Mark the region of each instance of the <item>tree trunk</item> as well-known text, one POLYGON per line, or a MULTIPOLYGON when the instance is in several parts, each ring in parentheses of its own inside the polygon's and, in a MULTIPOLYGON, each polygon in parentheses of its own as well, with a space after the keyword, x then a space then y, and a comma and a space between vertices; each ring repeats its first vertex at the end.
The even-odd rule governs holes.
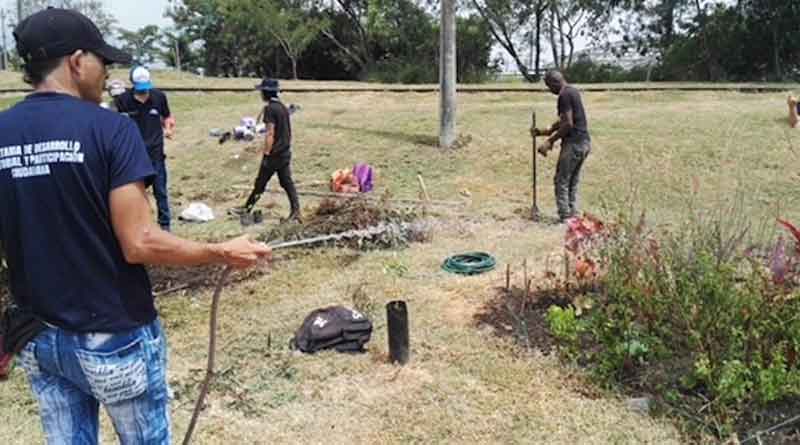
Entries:
POLYGON ((780 56, 780 38, 777 27, 773 25, 772 28, 773 45, 772 45, 774 64, 776 78, 775 80, 779 81, 783 80, 782 70, 780 56))
POLYGON ((569 49, 569 55, 567 59, 567 69, 572 66, 574 51, 574 40, 571 36, 567 36, 567 40, 569 49))
POLYGON ((565 69, 565 49, 566 51, 565 37, 563 27, 563 23, 561 14, 556 10, 556 16, 558 25, 558 29, 560 40, 560 49, 561 47, 560 55, 561 59, 560 60, 560 69, 565 69))
POLYGON ((528 67, 529 69, 534 66, 534 60, 535 42, 535 38, 534 29, 530 29, 529 42, 529 52, 528 67))
POLYGON ((555 37, 555 4, 552 4, 550 10, 550 25, 548 30, 549 32, 549 37, 553 58, 553 63, 555 68, 560 70, 561 68, 559 64, 560 59, 558 53, 558 48, 555 37))
POLYGON ((541 41, 541 28, 542 16, 545 10, 541 8, 537 8, 536 13, 536 40, 535 44, 536 48, 535 73, 537 79, 539 78, 540 68, 541 41))
POLYGON ((175 49, 176 67, 177 71, 181 72, 181 62, 180 55, 179 42, 176 38, 175 45, 175 49))
POLYGON ((292 69, 293 80, 298 80, 297 67, 297 58, 295 57, 290 57, 290 58, 292 69))

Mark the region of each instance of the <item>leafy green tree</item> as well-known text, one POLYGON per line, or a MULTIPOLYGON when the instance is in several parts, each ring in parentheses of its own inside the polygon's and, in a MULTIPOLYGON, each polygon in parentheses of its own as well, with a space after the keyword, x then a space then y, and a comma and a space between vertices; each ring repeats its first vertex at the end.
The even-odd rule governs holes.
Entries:
POLYGON ((161 32, 161 46, 160 57, 166 64, 179 70, 193 71, 204 66, 203 53, 202 45, 198 44, 194 44, 186 34, 174 29, 168 29, 161 32))
POLYGON ((620 53, 631 52, 654 55, 659 62, 656 78, 666 80, 783 80, 796 76, 800 63, 800 35, 795 28, 800 19, 800 2, 778 0, 739 0, 735 3, 706 0, 581 0, 581 5, 590 11, 595 35, 621 34, 624 42, 615 49, 620 53))
POLYGON ((159 27, 155 25, 148 25, 135 31, 131 31, 121 28, 118 29, 118 37, 122 44, 122 49, 132 55, 135 63, 148 65, 152 63, 160 56, 161 52, 159 47, 162 37, 159 27))
MULTIPOLYGON (((530 29, 532 18, 534 24, 538 25, 535 31, 537 51, 541 50, 539 41, 541 34, 542 18, 545 12, 550 9, 550 0, 470 0, 470 4, 486 22, 489 30, 497 43, 504 49, 515 62, 519 71, 527 81, 534 82, 538 80, 537 73, 539 68, 532 74, 529 66, 524 62, 520 44, 523 35, 527 32, 535 32, 530 29)), ((540 58, 537 52, 537 63, 540 58)))
MULTIPOLYGON (((208 74, 213 76, 238 74, 234 62, 237 49, 236 44, 237 33, 225 27, 221 0, 183 0, 181 1, 171 1, 167 11, 166 16, 172 19, 176 28, 191 42, 200 42, 203 46, 205 69, 208 74)), ((247 34, 239 33, 243 36, 247 34)))

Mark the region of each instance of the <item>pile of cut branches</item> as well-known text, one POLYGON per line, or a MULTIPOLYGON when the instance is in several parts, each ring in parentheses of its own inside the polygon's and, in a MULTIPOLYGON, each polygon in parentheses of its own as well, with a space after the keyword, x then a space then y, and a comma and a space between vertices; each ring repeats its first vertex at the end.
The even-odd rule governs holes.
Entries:
POLYGON ((416 208, 397 208, 392 205, 389 194, 384 194, 380 200, 368 199, 364 197, 355 197, 347 199, 324 199, 310 216, 306 214, 304 224, 281 224, 260 237, 265 242, 300 240, 323 235, 340 233, 352 230, 360 230, 385 225, 389 230, 369 238, 350 238, 337 241, 336 244, 362 249, 391 248, 402 248, 415 241, 427 241, 430 232, 424 228, 422 224, 411 224, 418 221, 420 213, 416 208))

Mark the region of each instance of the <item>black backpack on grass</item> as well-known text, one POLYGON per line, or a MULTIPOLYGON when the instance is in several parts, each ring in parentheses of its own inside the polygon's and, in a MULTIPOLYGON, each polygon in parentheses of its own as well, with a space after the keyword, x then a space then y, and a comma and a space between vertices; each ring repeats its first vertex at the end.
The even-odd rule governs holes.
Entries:
POLYGON ((359 312, 342 306, 332 306, 312 311, 305 319, 292 340, 292 346, 302 352, 311 353, 332 348, 340 352, 363 352, 364 346, 370 339, 373 327, 371 321, 365 316, 359 312))

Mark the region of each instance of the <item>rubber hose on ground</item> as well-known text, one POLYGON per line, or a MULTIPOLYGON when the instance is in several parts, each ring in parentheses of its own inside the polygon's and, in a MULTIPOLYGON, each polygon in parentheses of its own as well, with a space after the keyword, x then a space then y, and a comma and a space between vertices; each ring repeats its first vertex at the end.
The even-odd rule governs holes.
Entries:
POLYGON ((447 258, 442 265, 442 269, 448 272, 464 275, 474 275, 486 272, 494 269, 496 264, 495 260, 490 254, 483 252, 471 252, 463 254, 454 255, 447 258))

